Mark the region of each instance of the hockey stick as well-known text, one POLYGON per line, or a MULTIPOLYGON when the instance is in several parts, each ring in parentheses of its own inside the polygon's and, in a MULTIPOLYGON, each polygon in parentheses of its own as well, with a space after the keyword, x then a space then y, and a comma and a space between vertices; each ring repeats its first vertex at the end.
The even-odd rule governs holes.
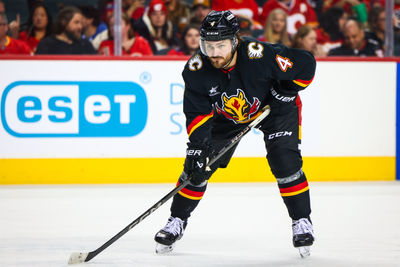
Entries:
MULTIPOLYGON (((95 250, 88 253, 80 252, 76 252, 72 253, 69 259, 68 264, 74 264, 81 263, 89 261, 100 253, 112 244, 138 224, 144 219, 151 214, 187 185, 189 184, 190 180, 184 173, 183 181, 180 185, 176 187, 141 215, 100 247, 95 250)), ((269 115, 270 111, 269 104, 263 108, 263 112, 239 133, 235 137, 231 139, 229 143, 224 146, 207 164, 208 167, 214 163, 239 141, 240 141, 243 136, 249 132, 252 128, 256 126, 264 119, 269 115)))

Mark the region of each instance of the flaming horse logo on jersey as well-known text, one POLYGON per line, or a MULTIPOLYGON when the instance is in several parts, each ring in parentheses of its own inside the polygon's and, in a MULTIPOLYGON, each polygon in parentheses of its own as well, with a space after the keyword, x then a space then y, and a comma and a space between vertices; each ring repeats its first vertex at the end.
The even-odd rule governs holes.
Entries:
POLYGON ((220 96, 223 104, 221 109, 216 102, 216 109, 219 114, 223 114, 227 118, 234 121, 236 123, 244 123, 248 122, 252 119, 252 115, 256 114, 259 109, 261 103, 257 97, 253 97, 254 100, 252 104, 248 101, 244 93, 241 89, 237 89, 237 94, 229 97, 224 93, 220 96))

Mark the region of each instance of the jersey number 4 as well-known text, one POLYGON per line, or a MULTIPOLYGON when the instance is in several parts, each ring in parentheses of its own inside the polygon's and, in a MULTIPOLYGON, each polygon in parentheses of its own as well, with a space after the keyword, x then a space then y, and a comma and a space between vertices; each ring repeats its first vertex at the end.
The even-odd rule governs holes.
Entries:
POLYGON ((294 63, 290 61, 290 59, 283 57, 279 56, 281 55, 276 55, 276 60, 278 64, 278 65, 283 72, 287 72, 285 71, 289 68, 292 68, 293 64, 294 63))

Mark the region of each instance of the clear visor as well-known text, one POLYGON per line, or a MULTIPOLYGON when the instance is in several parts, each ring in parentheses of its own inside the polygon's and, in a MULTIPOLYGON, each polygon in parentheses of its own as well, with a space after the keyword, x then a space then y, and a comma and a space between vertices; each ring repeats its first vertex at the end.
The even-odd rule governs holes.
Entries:
POLYGON ((236 39, 234 36, 233 38, 215 41, 204 40, 203 38, 200 38, 200 49, 203 54, 209 57, 225 57, 230 54, 235 50, 236 44, 236 39))

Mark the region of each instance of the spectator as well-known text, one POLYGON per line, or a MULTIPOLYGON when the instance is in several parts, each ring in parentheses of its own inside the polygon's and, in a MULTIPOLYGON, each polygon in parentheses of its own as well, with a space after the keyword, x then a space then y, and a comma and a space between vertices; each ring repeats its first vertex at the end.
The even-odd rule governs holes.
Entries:
MULTIPOLYGON (((125 55, 136 56, 151 55, 153 54, 150 46, 146 39, 140 36, 135 37, 132 27, 130 23, 130 17, 126 13, 122 13, 122 54, 125 55)), ((106 55, 114 55, 114 42, 113 38, 114 34, 114 28, 115 20, 113 15, 110 19, 109 28, 110 26, 109 35, 109 39, 102 42, 99 49, 99 54, 106 55)))
POLYGON ((104 23, 109 24, 109 21, 111 17, 114 13, 114 6, 113 1, 111 2, 109 2, 105 5, 102 16, 101 17, 103 22, 106 22, 104 23))
POLYGON ((81 38, 82 34, 83 26, 82 22, 83 18, 81 11, 75 7, 70 6, 68 7, 64 7, 59 13, 54 24, 53 35, 44 38, 38 45, 36 52, 36 54, 96 54, 96 51, 88 40, 81 38))
POLYGON ((344 43, 340 47, 330 50, 328 56, 377 56, 382 57, 383 53, 376 43, 371 40, 365 39, 365 34, 363 29, 361 23, 354 19, 349 19, 344 26, 344 43))
POLYGON ((298 30, 293 39, 293 42, 292 47, 294 48, 303 49, 312 53, 315 57, 319 57, 326 56, 326 53, 323 52, 321 47, 317 43, 317 35, 315 30, 311 27, 307 25, 302 25, 298 30))
POLYGON ((289 37, 287 31, 287 13, 283 10, 278 8, 269 13, 270 14, 267 21, 265 25, 264 35, 258 39, 265 42, 281 44, 288 46, 290 46, 290 42, 289 37))
POLYGON ((236 18, 238 19, 239 27, 239 33, 240 37, 252 37, 252 20, 248 19, 247 17, 239 16, 236 18))
POLYGON ((166 6, 168 11, 168 15, 167 17, 169 21, 171 21, 175 28, 179 29, 179 33, 180 32, 185 28, 185 26, 189 24, 190 16, 190 10, 188 6, 181 0, 164 0, 164 2, 166 6))
MULTIPOLYGON (((400 11, 400 0, 394 0, 394 11, 400 11)), ((383 0, 384 4, 384 5, 381 6, 385 7, 385 0, 384 2, 383 0)))
POLYGON ((94 7, 89 5, 84 5, 86 6, 81 6, 79 7, 82 13, 83 17, 82 23, 83 25, 83 32, 82 37, 86 39, 92 40, 100 33, 108 29, 105 23, 100 20, 100 13, 98 9, 94 7))
POLYGON ((19 39, 26 42, 29 46, 32 53, 35 53, 37 47, 39 42, 44 38, 50 35, 51 33, 52 19, 50 14, 46 6, 39 2, 32 6, 31 12, 28 19, 27 25, 27 29, 19 33, 19 39))
POLYGON ((6 13, 2 12, 0 12, 0 54, 30 54, 30 50, 28 45, 22 41, 14 39, 14 38, 7 36, 8 28, 8 22, 6 13))
POLYGON ((193 3, 192 10, 192 14, 193 14, 189 23, 199 25, 199 29, 202 22, 207 15, 211 10, 210 0, 194 0, 193 3))
POLYGON ((246 17, 250 19, 255 23, 253 24, 257 24, 261 26, 259 14, 259 8, 255 0, 213 0, 212 3, 212 10, 220 11, 229 10, 235 15, 237 16, 241 16, 246 17))
POLYGON ((9 31, 12 38, 17 39, 19 38, 19 33, 21 24, 20 19, 20 15, 18 12, 16 15, 16 19, 10 22, 9 25, 9 31))
MULTIPOLYGON (((20 15, 18 12, 16 15, 16 20, 11 21, 8 26, 8 29, 10 33, 10 37, 17 39, 19 38, 20 22, 20 15)), ((6 13, 5 5, 3 1, 0 0, 0 12, 6 13)))
POLYGON ((291 35, 295 34, 298 28, 302 25, 306 24, 313 27, 317 27, 318 23, 317 18, 315 12, 308 2, 307 0, 269 0, 264 4, 261 16, 261 20, 264 24, 271 11, 277 8, 283 9, 288 15, 287 22, 287 32, 291 35))
POLYGON ((336 7, 343 8, 348 15, 357 17, 357 20, 364 24, 367 22, 367 16, 370 5, 370 1, 368 0, 327 0, 329 1, 324 1, 323 8, 323 10, 326 10, 332 7, 336 7))
POLYGON ((383 50, 384 45, 385 33, 386 15, 385 10, 383 7, 379 6, 374 6, 376 7, 371 8, 368 18, 369 26, 369 31, 366 32, 366 37, 367 39, 371 39, 377 42, 379 47, 383 50))
POLYGON ((134 29, 138 34, 146 39, 149 43, 152 49, 153 54, 163 54, 170 49, 177 45, 178 41, 177 40, 176 31, 171 22, 167 18, 167 12, 168 12, 164 3, 162 0, 152 0, 149 5, 147 12, 134 25, 134 29))
POLYGON ((400 56, 400 0, 395 0, 394 9, 394 13, 393 20, 392 18, 394 29, 393 27, 394 35, 394 48, 393 55, 396 56, 400 56))
POLYGON ((106 24, 100 20, 100 13, 98 9, 92 6, 86 5, 88 6, 81 6, 80 9, 82 13, 83 17, 83 21, 82 22, 83 26, 83 30, 82 39, 88 39, 96 50, 99 48, 100 43, 108 38, 108 32, 106 24))
POLYGON ((400 56, 400 35, 399 33, 395 33, 394 38, 394 48, 393 55, 396 56, 400 56))
POLYGON ((166 54, 169 55, 186 55, 190 56, 194 54, 199 48, 200 35, 200 31, 198 26, 189 24, 189 25, 185 27, 182 33, 181 39, 181 43, 180 48, 176 49, 172 49, 166 54))
MULTIPOLYGON (((370 6, 371 8, 377 6, 385 7, 386 3, 386 1, 384 0, 371 0, 370 6)), ((399 10, 400 10, 400 0, 394 0, 394 11, 399 10)))
POLYGON ((316 14, 318 21, 319 21, 321 13, 322 13, 323 3, 326 1, 322 0, 307 0, 307 1, 314 10, 316 14))
POLYGON ((343 42, 343 31, 344 25, 347 20, 348 15, 343 8, 333 7, 322 13, 319 26, 316 30, 317 36, 317 43, 322 46, 322 50, 326 55, 331 49, 339 47, 343 42))
POLYGON ((0 13, 5 13, 5 7, 4 2, 0 0, 0 13))
POLYGON ((143 0, 123 0, 122 2, 122 6, 124 11, 128 16, 134 20, 136 20, 143 16, 143 15, 145 11, 145 1, 143 0))
POLYGON ((337 7, 342 8, 350 15, 351 15, 351 12, 352 6, 363 3, 367 5, 368 9, 371 1, 367 0, 366 1, 362 0, 328 0, 323 2, 323 10, 326 10, 333 7, 337 7))
MULTIPOLYGON (((145 0, 122 0, 122 13, 126 13, 132 20, 136 20, 143 16, 143 15, 145 11, 145 0)), ((101 21, 109 23, 110 16, 114 14, 114 0, 99 0, 101 1, 105 1, 102 6, 103 8, 99 10, 99 11, 101 15, 101 21)))

